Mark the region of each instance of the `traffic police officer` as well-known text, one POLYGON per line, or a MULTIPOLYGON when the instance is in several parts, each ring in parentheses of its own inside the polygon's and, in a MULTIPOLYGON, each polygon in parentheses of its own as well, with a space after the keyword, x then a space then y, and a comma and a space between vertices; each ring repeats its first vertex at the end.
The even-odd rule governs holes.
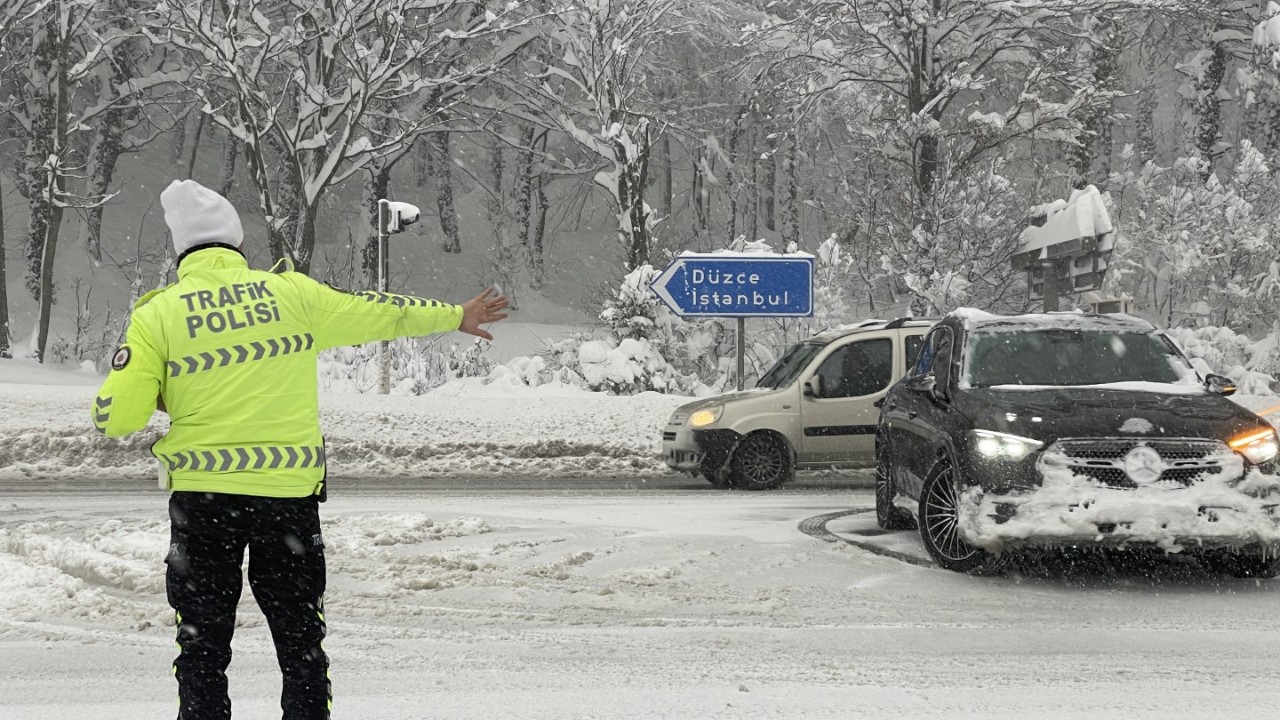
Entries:
POLYGON ((486 291, 462 305, 378 292, 345 293, 293 272, 273 273, 250 270, 240 248, 244 236, 237 212, 226 199, 194 181, 174 181, 160 197, 178 255, 178 283, 142 297, 134 307, 131 324, 91 410, 93 424, 108 437, 120 437, 144 428, 157 408, 168 413, 171 428, 152 448, 170 495, 171 543, 166 560, 168 600, 175 610, 178 656, 172 665, 179 685, 179 720, 227 719, 231 717, 226 678, 246 547, 249 585, 269 625, 283 676, 283 720, 328 719, 332 700, 327 657, 321 644, 326 632, 324 611, 325 567, 318 504, 325 496, 326 454, 319 424, 316 370, 318 353, 331 347, 458 330, 492 340, 480 325, 505 318, 506 299, 486 291))

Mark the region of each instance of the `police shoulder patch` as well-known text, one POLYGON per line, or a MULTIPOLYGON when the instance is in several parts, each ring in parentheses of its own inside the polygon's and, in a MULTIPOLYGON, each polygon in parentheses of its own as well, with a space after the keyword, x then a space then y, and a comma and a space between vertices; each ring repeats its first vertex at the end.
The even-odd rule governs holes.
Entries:
POLYGON ((111 363, 113 370, 121 370, 125 368, 129 362, 131 357, 131 352, 127 345, 120 347, 113 356, 111 363))

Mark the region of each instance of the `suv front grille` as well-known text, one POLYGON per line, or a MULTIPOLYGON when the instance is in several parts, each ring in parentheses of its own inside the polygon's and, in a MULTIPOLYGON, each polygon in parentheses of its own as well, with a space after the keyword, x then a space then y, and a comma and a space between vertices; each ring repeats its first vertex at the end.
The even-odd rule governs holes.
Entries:
POLYGON ((1232 457, 1232 451, 1222 442, 1201 439, 1073 438, 1058 441, 1045 450, 1039 462, 1049 466, 1065 467, 1077 475, 1089 478, 1103 486, 1130 490, 1140 485, 1125 470, 1125 457, 1137 447, 1149 447, 1157 452, 1164 464, 1162 474, 1151 485, 1174 488, 1192 485, 1208 476, 1221 474, 1232 457))

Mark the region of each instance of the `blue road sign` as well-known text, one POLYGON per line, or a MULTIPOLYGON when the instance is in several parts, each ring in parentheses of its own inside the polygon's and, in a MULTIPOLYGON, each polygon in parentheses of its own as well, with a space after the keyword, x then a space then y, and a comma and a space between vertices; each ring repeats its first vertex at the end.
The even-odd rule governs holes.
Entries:
POLYGON ((651 284, 652 291, 679 316, 754 317, 766 316, 785 317, 807 317, 813 315, 813 275, 814 259, 810 256, 778 256, 762 255, 758 257, 711 254, 684 253, 673 261, 651 284))

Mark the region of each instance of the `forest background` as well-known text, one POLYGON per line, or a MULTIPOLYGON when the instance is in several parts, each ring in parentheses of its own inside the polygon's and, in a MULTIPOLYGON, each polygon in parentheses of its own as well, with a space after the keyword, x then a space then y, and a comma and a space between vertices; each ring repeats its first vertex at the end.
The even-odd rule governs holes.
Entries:
MULTIPOLYGON (((301 271, 342 287, 370 286, 376 199, 411 201, 425 211, 413 232, 394 238, 393 288, 441 296, 492 283, 510 294, 525 315, 581 329, 501 366, 482 346, 414 340, 396 346, 396 388, 420 394, 458 375, 500 375, 525 384, 560 382, 612 392, 714 392, 730 384, 731 322, 683 321, 659 306, 647 283, 681 250, 806 251, 818 257, 818 312, 812 320, 752 321, 749 372, 758 374, 787 343, 818 330, 870 317, 931 316, 962 306, 1015 312, 1038 307, 1009 257, 1035 210, 1089 183, 1101 189, 1118 232, 1103 295, 1132 297, 1134 312, 1169 330, 1193 356, 1260 392, 1280 373, 1280 185, 1280 4, 1255 0, 510 0, 0 0, 0 355, 102 367, 121 337, 128 310, 141 294, 174 281, 174 262, 156 200, 171 179, 190 176, 231 198, 244 216, 250 259, 262 267, 287 258, 301 271)), ((331 352, 322 370, 361 392, 374 387, 367 348, 331 352)))

